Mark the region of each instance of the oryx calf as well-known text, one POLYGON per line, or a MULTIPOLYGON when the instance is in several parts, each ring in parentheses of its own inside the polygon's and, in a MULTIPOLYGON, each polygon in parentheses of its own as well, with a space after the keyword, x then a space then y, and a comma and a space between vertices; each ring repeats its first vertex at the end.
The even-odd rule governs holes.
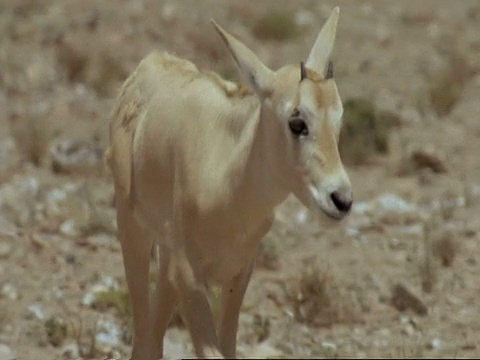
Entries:
POLYGON ((351 184, 340 159, 337 145, 342 119, 343 109, 334 78, 330 57, 333 47, 339 11, 336 7, 320 32, 305 64, 285 66, 275 72, 266 67, 252 51, 214 23, 215 27, 234 58, 249 87, 244 88, 213 73, 201 73, 194 64, 165 53, 154 53, 145 58, 124 84, 111 120, 108 161, 114 176, 118 226, 127 280, 132 302, 134 319, 133 359, 156 359, 163 357, 163 340, 175 303, 181 304, 197 357, 217 356, 234 357, 239 313, 261 240, 271 227, 274 209, 292 192, 314 212, 324 214, 333 219, 341 219, 348 213, 352 203, 351 184), (149 296, 149 260, 153 244, 157 244, 158 252, 159 274, 154 297, 149 296), (207 288, 212 285, 221 287, 219 314, 214 318, 207 297, 207 288))

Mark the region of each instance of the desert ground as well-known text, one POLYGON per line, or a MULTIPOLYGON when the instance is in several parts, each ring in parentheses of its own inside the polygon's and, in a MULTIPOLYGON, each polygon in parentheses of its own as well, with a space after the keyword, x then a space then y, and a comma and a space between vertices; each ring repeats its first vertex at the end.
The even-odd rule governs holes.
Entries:
MULTIPOLYGON (((131 317, 116 226, 112 179, 102 156, 108 145, 108 121, 115 97, 122 83, 142 58, 155 49, 167 50, 230 79, 238 79, 234 63, 210 24, 211 18, 247 44, 272 68, 305 60, 318 32, 334 5, 341 9, 333 60, 336 80, 345 106, 344 123, 339 148, 353 185, 356 200, 350 216, 333 227, 314 217, 293 196, 277 209, 273 228, 264 240, 242 310, 238 340, 238 357, 359 357, 400 357, 471 358, 480 356, 480 158, 480 1, 406 0, 302 0, 295 1, 187 0, 1 0, 0 11, 0 359, 128 359, 131 346, 131 317)), ((166 336, 166 357, 177 358, 194 354, 180 315, 176 316, 166 336)))

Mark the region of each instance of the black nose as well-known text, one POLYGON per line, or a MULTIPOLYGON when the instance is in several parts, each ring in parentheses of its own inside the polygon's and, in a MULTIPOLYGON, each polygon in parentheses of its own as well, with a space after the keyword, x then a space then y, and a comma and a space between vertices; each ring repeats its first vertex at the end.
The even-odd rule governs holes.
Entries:
POLYGON ((352 205, 353 201, 351 195, 344 194, 338 191, 336 191, 332 193, 330 197, 331 197, 332 201, 338 210, 345 213, 349 211, 352 205))

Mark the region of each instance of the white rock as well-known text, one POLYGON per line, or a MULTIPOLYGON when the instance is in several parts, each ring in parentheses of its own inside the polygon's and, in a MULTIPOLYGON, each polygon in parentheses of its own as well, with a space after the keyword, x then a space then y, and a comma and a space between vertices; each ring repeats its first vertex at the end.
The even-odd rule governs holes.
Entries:
POLYGON ((296 217, 297 223, 302 224, 307 220, 308 212, 306 209, 300 209, 302 210, 298 211, 296 217))
POLYGON ((31 304, 28 308, 28 310, 36 319, 41 320, 45 320, 46 318, 46 314, 38 303, 33 303, 35 304, 31 304))
POLYGON ((18 292, 16 288, 13 284, 9 283, 4 283, 0 291, 0 293, 2 296, 11 300, 14 300, 18 299, 18 292))
POLYGON ((400 197, 394 194, 387 193, 380 196, 376 199, 376 203, 379 208, 386 211, 392 211, 402 213, 416 211, 416 207, 413 205, 407 202, 400 197))
POLYGON ((108 351, 115 347, 119 345, 121 341, 121 332, 118 326, 115 322, 108 320, 104 320, 100 319, 97 323, 98 332, 95 336, 96 341, 100 348, 104 351, 108 351))
POLYGON ((336 344, 327 341, 323 341, 321 344, 321 347, 326 350, 333 351, 335 351, 337 348, 336 344))
POLYGON ((67 236, 76 236, 80 233, 79 232, 78 226, 76 221, 72 219, 68 219, 61 224, 59 228, 59 232, 67 236))
POLYGON ((439 350, 442 346, 441 340, 438 338, 434 338, 431 342, 431 348, 435 350, 439 350))
POLYGON ((116 245, 117 243, 116 237, 112 235, 103 233, 100 233, 89 236, 87 239, 88 244, 95 247, 110 248, 116 245))
POLYGON ((360 214, 364 214, 369 211, 372 207, 373 206, 369 203, 365 201, 362 201, 358 202, 354 202, 352 208, 352 212, 355 213, 360 214))

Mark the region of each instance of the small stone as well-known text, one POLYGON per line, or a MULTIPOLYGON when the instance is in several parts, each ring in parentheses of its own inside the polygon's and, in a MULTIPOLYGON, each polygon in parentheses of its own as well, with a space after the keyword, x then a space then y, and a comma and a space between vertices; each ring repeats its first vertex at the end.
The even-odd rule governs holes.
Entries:
POLYGON ((76 236, 79 234, 79 230, 76 221, 72 219, 70 219, 65 221, 61 224, 58 231, 64 235, 74 237, 72 236, 76 236))
POLYGON ((411 154, 411 159, 416 169, 428 168, 436 173, 443 173, 447 172, 446 160, 444 155, 440 153, 438 149, 431 147, 423 147, 420 149, 414 149, 411 154))
POLYGON ((392 290, 392 303, 395 308, 400 311, 404 311, 408 309, 412 310, 416 313, 420 315, 427 315, 428 311, 427 307, 422 300, 404 285, 399 283, 394 286, 392 290))
POLYGON ((4 283, 0 291, 1 296, 11 300, 15 300, 18 299, 18 292, 16 288, 13 284, 9 283, 4 283))
POLYGON ((120 344, 121 340, 121 332, 117 324, 112 321, 104 320, 99 320, 97 323, 97 327, 99 331, 95 336, 95 338, 97 345, 101 350, 102 352, 107 353, 120 344))
POLYGON ((302 224, 307 220, 308 212, 306 209, 302 209, 297 213, 296 218, 297 223, 302 224))
POLYGON ((438 350, 442 347, 442 343, 440 339, 438 338, 434 338, 428 345, 429 348, 434 350, 438 350))
POLYGON ((115 236, 109 234, 103 233, 98 233, 93 235, 92 235, 87 238, 87 243, 93 248, 102 248, 115 249, 118 243, 115 236))
POLYGON ((321 344, 321 347, 326 350, 333 351, 335 351, 337 348, 336 344, 327 341, 323 341, 321 344))
POLYGON ((412 324, 408 323, 407 324, 406 323, 402 329, 402 333, 409 336, 413 335, 415 333, 415 329, 412 324))
POLYGON ((46 316, 45 312, 43 310, 39 304, 35 303, 33 304, 31 304, 28 308, 29 313, 39 320, 45 320, 46 316))

